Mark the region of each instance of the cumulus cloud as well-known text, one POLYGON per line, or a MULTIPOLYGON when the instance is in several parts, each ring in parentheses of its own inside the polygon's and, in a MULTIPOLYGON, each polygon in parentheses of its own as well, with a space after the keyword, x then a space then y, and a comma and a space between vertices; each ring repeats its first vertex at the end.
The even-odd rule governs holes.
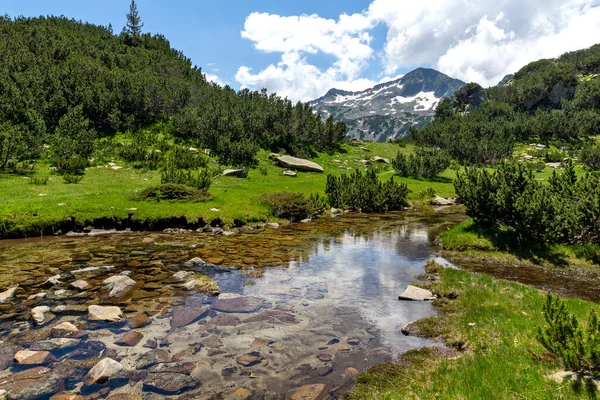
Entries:
POLYGON ((247 18, 241 37, 252 41, 257 51, 281 54, 281 61, 256 72, 246 66, 240 67, 235 78, 242 86, 254 88, 265 87, 296 100, 307 100, 318 97, 333 87, 348 90, 362 90, 417 66, 430 65, 453 77, 486 85, 496 84, 505 74, 514 72, 527 63, 540 58, 559 56, 563 52, 591 46, 600 36, 600 8, 591 0, 500 0, 493 2, 485 0, 426 0, 419 2, 391 0, 374 0, 364 12, 350 15, 343 14, 336 20, 323 18, 317 15, 285 16, 262 13, 251 13, 247 18), (372 29, 380 23, 388 29, 383 48, 373 48, 372 29), (364 78, 365 69, 376 64, 382 70, 376 81, 364 78), (308 61, 315 55, 325 56, 331 63, 320 68, 308 61))

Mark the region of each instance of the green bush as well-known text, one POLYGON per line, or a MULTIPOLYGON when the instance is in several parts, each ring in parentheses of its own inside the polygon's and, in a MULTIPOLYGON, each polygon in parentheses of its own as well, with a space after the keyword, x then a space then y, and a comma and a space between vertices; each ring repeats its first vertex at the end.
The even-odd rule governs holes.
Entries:
POLYGON ((32 177, 29 183, 35 185, 47 185, 47 183, 49 179, 48 177, 32 177))
POLYGON ((297 220, 307 219, 322 210, 324 207, 324 200, 319 196, 312 196, 308 197, 302 193, 284 192, 277 192, 275 193, 266 193, 261 196, 260 201, 272 207, 274 215, 281 218, 289 218, 297 220))
POLYGON ((581 153, 581 161, 588 170, 595 171, 600 171, 600 146, 596 145, 590 146, 585 146, 581 153))
POLYGON ((168 183, 149 187, 144 189, 135 196, 138 200, 154 200, 158 201, 165 200, 179 200, 198 201, 205 200, 209 197, 206 192, 197 188, 179 184, 168 183))
POLYGON ((167 165, 167 168, 161 172, 161 184, 173 184, 184 185, 207 191, 211 185, 212 179, 211 174, 209 169, 205 169, 196 171, 186 170, 179 170, 167 165))
POLYGON ((564 172, 560 174, 555 171, 546 186, 536 180, 532 171, 522 164, 502 164, 493 172, 477 168, 469 168, 458 174, 454 184, 458 198, 467 208, 467 213, 479 226, 511 229, 517 238, 523 241, 575 244, 600 243, 600 173, 590 173, 581 179, 577 178, 572 161, 566 161, 564 172))
POLYGON ((537 339, 547 350, 559 358, 564 365, 566 369, 578 372, 587 372, 596 375, 600 375, 600 323, 595 310, 591 310, 588 316, 587 324, 581 323, 573 314, 568 311, 564 302, 557 297, 548 294, 546 301, 543 306, 543 310, 546 326, 538 328, 537 339))
POLYGON ((432 188, 427 188, 419 193, 419 198, 423 200, 428 201, 432 200, 436 197, 436 193, 434 189, 432 188))
POLYGON ((76 184, 80 183, 83 178, 83 175, 78 175, 65 174, 63 177, 64 182, 68 184, 76 184))
POLYGON ((203 155, 189 149, 190 148, 179 146, 175 146, 169 153, 167 158, 167 162, 174 168, 179 169, 193 169, 207 167, 208 163, 208 159, 203 155))
POLYGON ((382 212, 402 209, 408 205, 407 198, 409 191, 405 184, 396 184, 393 179, 384 183, 380 182, 375 171, 370 169, 363 174, 360 170, 356 170, 349 175, 343 174, 339 176, 327 175, 326 191, 331 207, 358 210, 365 212, 382 212))
POLYGON ((83 106, 78 106, 71 109, 59 119, 50 148, 50 160, 52 165, 60 175, 83 175, 85 168, 89 166, 89 158, 94 150, 94 140, 96 136, 95 132, 89 127, 89 120, 83 116, 83 106))
POLYGON ((444 171, 450 166, 451 159, 445 152, 432 150, 434 151, 418 151, 416 155, 411 154, 407 156, 399 152, 397 156, 392 162, 392 165, 400 177, 423 178, 432 178, 444 171))

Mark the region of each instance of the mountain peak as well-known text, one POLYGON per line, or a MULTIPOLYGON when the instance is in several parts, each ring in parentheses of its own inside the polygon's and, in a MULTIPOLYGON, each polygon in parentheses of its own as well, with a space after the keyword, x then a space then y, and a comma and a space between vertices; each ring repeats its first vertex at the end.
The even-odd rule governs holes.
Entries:
POLYGON ((353 92, 336 89, 331 89, 323 97, 309 102, 315 110, 325 117, 331 116, 346 123, 349 129, 349 136, 360 139, 382 141, 405 135, 411 126, 423 126, 432 120, 436 106, 443 97, 450 96, 466 83, 450 77, 438 71, 428 68, 418 68, 395 80, 378 84, 372 88, 358 92, 353 92))

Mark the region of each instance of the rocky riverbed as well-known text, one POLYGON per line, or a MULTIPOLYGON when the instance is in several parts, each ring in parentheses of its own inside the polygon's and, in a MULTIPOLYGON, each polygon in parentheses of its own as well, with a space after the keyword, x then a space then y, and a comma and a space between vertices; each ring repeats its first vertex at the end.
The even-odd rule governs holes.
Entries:
POLYGON ((397 301, 398 296, 421 272, 424 261, 434 255, 430 244, 438 231, 464 218, 460 210, 449 208, 428 211, 410 211, 382 216, 344 215, 304 224, 244 230, 227 237, 195 232, 147 233, 0 241, 0 399, 160 399, 282 398, 309 399, 336 398, 351 386, 356 375, 375 363, 391 360, 402 352, 423 345, 423 340, 401 336, 396 327, 433 313, 429 304, 397 301))

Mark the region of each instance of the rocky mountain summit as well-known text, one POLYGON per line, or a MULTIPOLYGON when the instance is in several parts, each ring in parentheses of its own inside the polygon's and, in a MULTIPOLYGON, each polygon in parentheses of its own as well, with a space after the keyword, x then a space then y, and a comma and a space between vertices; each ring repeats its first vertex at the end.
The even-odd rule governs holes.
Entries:
POLYGON ((465 82, 451 78, 433 69, 419 68, 394 81, 383 83, 361 92, 350 92, 336 89, 332 89, 321 98, 311 101, 310 105, 324 117, 332 116, 337 120, 345 122, 348 127, 348 135, 353 138, 382 142, 400 137, 407 134, 411 126, 422 127, 432 120, 436 106, 442 98, 453 95, 455 91, 464 86, 465 82))

